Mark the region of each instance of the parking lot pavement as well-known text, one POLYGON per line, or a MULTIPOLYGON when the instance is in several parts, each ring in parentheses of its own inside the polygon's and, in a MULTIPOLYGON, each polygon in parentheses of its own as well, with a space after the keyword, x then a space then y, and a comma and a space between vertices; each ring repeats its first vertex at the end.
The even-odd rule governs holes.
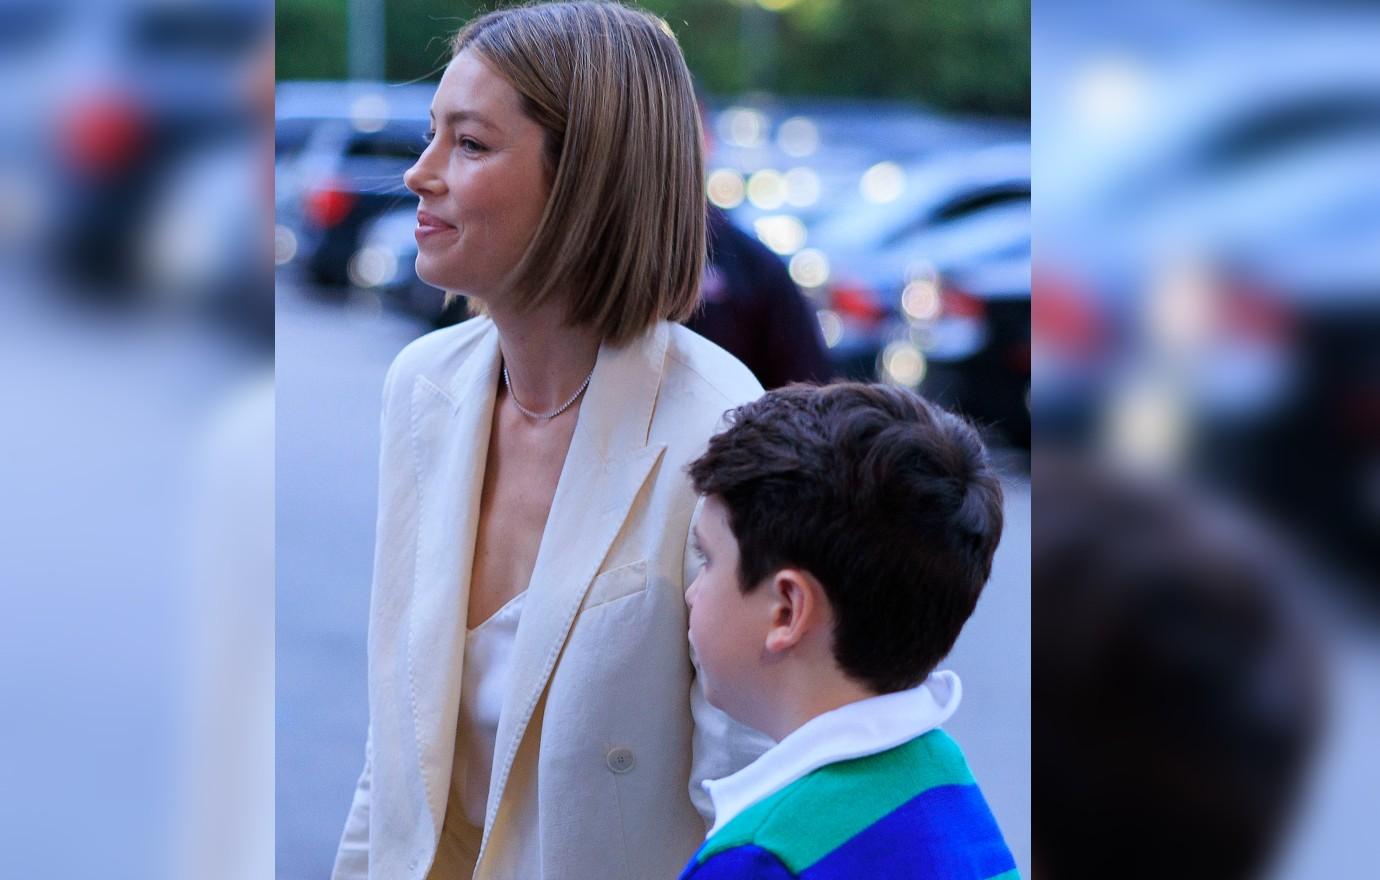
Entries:
MULTIPOLYGON (((304 880, 327 877, 362 760, 366 721, 365 646, 375 512, 379 402, 385 370, 398 350, 427 328, 360 298, 342 304, 306 297, 289 285, 281 285, 277 317, 277 866, 280 880, 304 880)), ((1006 532, 994 563, 993 576, 975 615, 945 666, 959 672, 964 684, 964 703, 948 727, 965 749, 1025 876, 1029 876, 1030 761, 1029 756, 1030 493, 1028 479, 1014 467, 1007 482, 1006 532)))

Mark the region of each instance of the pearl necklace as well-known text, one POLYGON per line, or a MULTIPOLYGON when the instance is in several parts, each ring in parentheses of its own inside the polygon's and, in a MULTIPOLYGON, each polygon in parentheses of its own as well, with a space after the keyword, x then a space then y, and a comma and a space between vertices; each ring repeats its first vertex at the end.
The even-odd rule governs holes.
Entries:
POLYGON ((506 365, 502 366, 502 376, 505 387, 508 391, 512 401, 522 414, 530 418, 541 420, 550 420, 561 414, 573 405, 586 390, 592 378, 593 371, 588 375, 574 394, 563 404, 557 408, 547 413, 540 413, 529 410, 518 401, 511 385, 506 365))

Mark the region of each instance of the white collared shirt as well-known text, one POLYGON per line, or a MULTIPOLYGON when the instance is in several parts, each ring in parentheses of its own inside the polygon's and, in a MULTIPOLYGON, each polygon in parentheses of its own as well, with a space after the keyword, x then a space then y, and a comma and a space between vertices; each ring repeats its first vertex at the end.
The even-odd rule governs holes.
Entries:
POLYGON ((747 808, 825 765, 875 754, 894 748, 940 726, 956 711, 962 695, 958 675, 948 670, 935 672, 915 688, 864 699, 818 715, 787 736, 752 763, 728 777, 703 782, 714 805, 714 824, 709 833, 710 837, 747 808))

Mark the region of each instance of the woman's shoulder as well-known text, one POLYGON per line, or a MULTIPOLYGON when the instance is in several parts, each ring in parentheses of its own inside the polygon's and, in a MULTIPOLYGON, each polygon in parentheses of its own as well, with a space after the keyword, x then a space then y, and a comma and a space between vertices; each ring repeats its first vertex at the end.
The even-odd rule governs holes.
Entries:
POLYGON ((669 329, 664 367, 650 434, 652 439, 682 451, 684 456, 698 455, 711 435, 722 427, 724 414, 730 409, 755 399, 763 393, 760 383, 742 363, 714 343, 679 325, 671 324, 669 329))
POLYGON ((755 399, 763 393, 761 384, 747 367, 731 354, 706 338, 679 324, 670 324, 665 371, 663 385, 688 395, 690 399, 704 399, 727 408, 755 399))
POLYGON ((469 319, 458 324, 432 331, 411 341, 395 357, 389 368, 385 385, 385 397, 394 388, 410 388, 415 377, 423 376, 439 387, 444 387, 479 346, 494 331, 492 320, 482 316, 469 319))
POLYGON ((479 316, 425 334, 408 343, 395 358, 391 369, 404 370, 419 373, 431 373, 462 362, 480 340, 493 330, 493 322, 487 317, 479 316))

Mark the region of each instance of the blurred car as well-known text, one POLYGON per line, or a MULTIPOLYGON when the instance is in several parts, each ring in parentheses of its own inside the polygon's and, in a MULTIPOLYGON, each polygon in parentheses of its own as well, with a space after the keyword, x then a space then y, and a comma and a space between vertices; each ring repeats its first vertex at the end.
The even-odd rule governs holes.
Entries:
POLYGON ((827 339, 841 373, 859 378, 874 378, 916 388, 968 415, 1015 446, 1029 446, 1031 189, 1029 143, 1006 143, 953 153, 906 166, 881 162, 864 173, 858 199, 808 232, 811 245, 824 259, 826 279, 816 291, 827 339))
POLYGON ((277 196, 277 238, 288 240, 277 248, 277 263, 299 265, 310 280, 323 285, 350 285, 349 267, 366 223, 395 208, 415 213, 417 198, 403 185, 403 175, 425 148, 431 86, 388 86, 366 83, 293 83, 279 86, 277 196))
POLYGON ((269 22, 261 5, 240 0, 214 0, 193 4, 129 0, 81 7, 53 3, 44 30, 45 47, 36 51, 37 91, 50 96, 51 106, 44 113, 45 172, 53 187, 45 201, 54 206, 44 218, 44 250, 57 270, 81 290, 121 299, 137 299, 146 293, 140 239, 154 221, 152 216, 170 197, 167 190, 173 180, 196 181, 185 173, 228 144, 253 132, 259 110, 251 87, 252 69, 269 38, 269 22))
POLYGON ((347 273, 354 287, 376 293, 386 304, 426 321, 436 327, 447 326, 464 319, 466 312, 463 297, 458 297, 447 306, 445 292, 426 283, 417 277, 415 269, 417 250, 415 231, 417 222, 416 207, 388 211, 365 224, 360 235, 359 247, 349 260, 347 273))
POLYGON ((1073 106, 1083 117, 1051 119, 1049 124, 1089 133, 1038 172, 1051 197, 1041 201, 1041 257, 1037 272, 1034 408, 1042 431, 1076 440, 1094 437, 1119 452, 1188 470, 1227 488, 1373 564, 1380 544, 1380 509, 1373 486, 1380 467, 1380 373, 1374 342, 1380 324, 1380 63, 1370 39, 1329 30, 1325 51, 1279 55, 1278 45, 1311 45, 1292 32, 1267 40, 1167 67, 1124 61, 1115 69, 1074 70, 1074 87, 1091 93, 1115 77, 1120 104, 1073 106))

